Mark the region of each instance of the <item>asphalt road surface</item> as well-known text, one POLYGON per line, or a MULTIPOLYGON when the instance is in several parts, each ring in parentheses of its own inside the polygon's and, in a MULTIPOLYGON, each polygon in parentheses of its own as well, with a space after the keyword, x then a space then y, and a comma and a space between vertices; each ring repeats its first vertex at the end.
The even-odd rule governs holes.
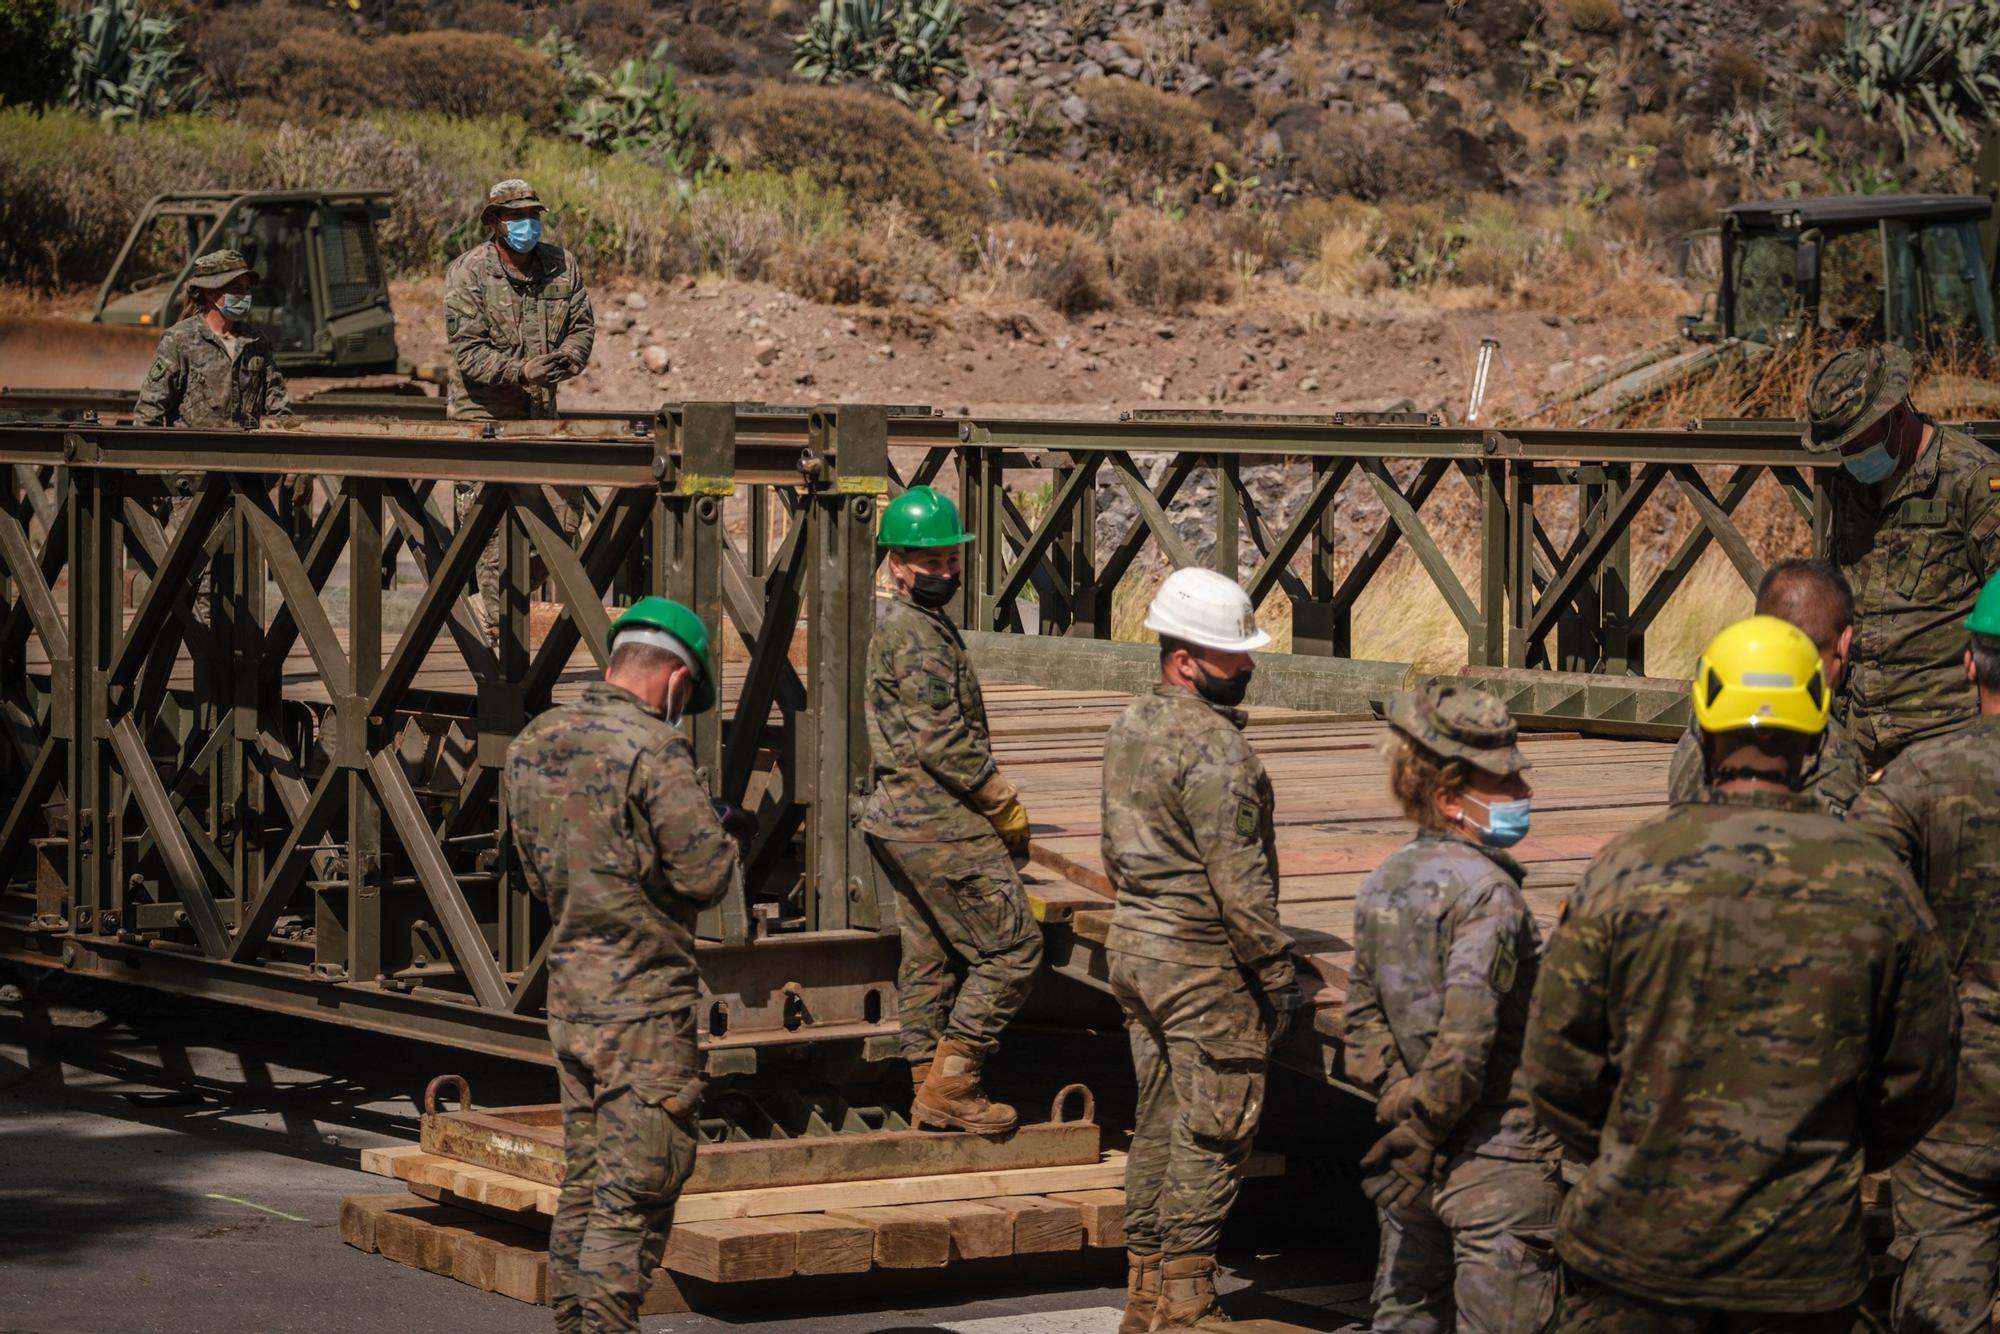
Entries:
MULTIPOLYGON (((436 1329, 498 1334, 549 1329, 548 1312, 365 1254, 342 1243, 335 1224, 341 1197, 391 1188, 357 1168, 361 1148, 415 1140, 421 1087, 442 1068, 467 1074, 482 1104, 554 1101, 554 1076, 541 1068, 62 976, 0 975, 0 1331, 241 1334, 436 1329)), ((1354 1213, 1350 1182, 1316 1183, 1297 1177, 1247 1194, 1224 1245, 1231 1313, 1280 1319, 1327 1332, 1365 1325, 1371 1230, 1327 1227, 1329 1216, 1354 1213)), ((1108 1283, 1000 1293, 955 1293, 838 1310, 765 1310, 646 1318, 645 1331, 810 1330, 815 1334, 1112 1334, 1124 1293, 1108 1283)), ((1291 1119, 1323 1135, 1328 1124, 1318 1108, 1296 1106, 1291 1119)))

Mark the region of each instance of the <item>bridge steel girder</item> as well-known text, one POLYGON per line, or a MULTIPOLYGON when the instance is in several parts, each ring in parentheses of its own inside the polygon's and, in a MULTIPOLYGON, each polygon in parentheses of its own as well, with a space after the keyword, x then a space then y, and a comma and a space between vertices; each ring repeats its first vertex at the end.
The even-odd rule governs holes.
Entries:
POLYGON ((1742 501, 1768 478, 1823 541, 1822 457, 1798 447, 1796 423, 1714 422, 1683 431, 1488 430, 1362 418, 1147 414, 1111 421, 953 420, 910 408, 678 404, 549 424, 312 417, 249 433, 143 429, 95 419, 0 423, 0 805, 0 955, 412 1036, 541 1060, 548 919, 515 868, 498 768, 507 742, 562 684, 601 665, 612 602, 654 590, 692 605, 719 647, 749 650, 733 710, 693 721, 690 735, 710 789, 758 815, 743 896, 702 916, 704 1039, 722 1068, 743 1069, 831 1044, 874 1058, 894 1052, 894 918, 853 813, 870 780, 860 678, 876 584, 876 507, 910 480, 957 487, 976 537, 958 615, 983 671, 1024 681, 1138 689, 1154 671, 1151 647, 1109 642, 1119 584, 1190 557, 1174 509, 1194 478, 1214 482, 1213 532, 1248 543, 1238 572, 1256 601, 1289 600, 1297 652, 1264 656, 1251 701, 1370 716, 1411 668, 1351 658, 1360 597, 1403 547, 1466 636, 1466 675, 1534 724, 1665 739, 1685 725, 1685 685, 1644 677, 1646 632, 1712 546, 1747 580, 1764 561, 1734 522, 1742 501), (1633 578, 1632 525, 1659 505, 1687 506, 1693 524, 1643 587, 1633 578), (493 539, 502 551, 501 643, 487 646, 469 604, 474 564, 493 539), (1266 513, 1252 484, 1260 465, 1303 459, 1311 474, 1290 514, 1266 513), (421 580, 413 603, 365 578, 394 546, 421 580), (572 488, 594 515, 578 539, 563 536, 543 488, 572 488), (295 515, 272 500, 282 473, 318 477, 322 502, 295 515), (1137 514, 1123 534, 1099 524, 1099 484, 1121 488, 1137 514), (1456 541, 1437 513, 1462 488, 1477 540, 1456 541), (432 493, 462 480, 476 485, 463 521, 450 519, 432 493), (531 583, 553 587, 554 622, 531 616, 531 583), (1357 496, 1373 506, 1374 526, 1335 522, 1357 496), (351 576, 337 605, 326 591, 343 558, 351 576), (313 664, 303 676, 284 669, 294 644, 313 664))

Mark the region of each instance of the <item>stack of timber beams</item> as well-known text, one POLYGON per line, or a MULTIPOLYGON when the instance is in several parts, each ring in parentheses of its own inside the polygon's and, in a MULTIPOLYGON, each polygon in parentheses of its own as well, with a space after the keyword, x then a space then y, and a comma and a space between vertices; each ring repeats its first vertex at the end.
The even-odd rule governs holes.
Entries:
MULTIPOLYGON (((901 1159, 905 1171, 960 1159, 956 1170, 850 1179, 838 1155, 801 1148, 815 1141, 705 1146, 676 1210, 661 1266, 653 1275, 641 1311, 656 1313, 876 1299, 932 1289, 1041 1284, 1116 1274, 1124 1242, 1123 1154, 1097 1152, 1095 1125, 1074 1122, 1022 1127, 1039 1145, 910 1131, 824 1137, 864 1145, 853 1161, 901 1159), (741 1180, 781 1180, 808 1170, 849 1178, 741 1187, 741 1180), (1039 1156, 1073 1159, 1052 1165, 990 1166, 1039 1156), (794 1166, 818 1158, 813 1170, 794 1166)), ((424 1143, 363 1151, 362 1169, 400 1182, 403 1191, 351 1196, 341 1204, 340 1235, 359 1249, 523 1301, 547 1303, 547 1236, 559 1193, 560 1163, 547 1155, 547 1134, 532 1133, 553 1109, 519 1108, 491 1113, 425 1117, 424 1143), (526 1176, 429 1150, 442 1147, 492 1161, 496 1144, 526 1176), (513 1137, 493 1132, 504 1123, 531 1130, 513 1137)), ((1273 1155, 1258 1155, 1251 1171, 1275 1176, 1283 1163, 1273 1155)))

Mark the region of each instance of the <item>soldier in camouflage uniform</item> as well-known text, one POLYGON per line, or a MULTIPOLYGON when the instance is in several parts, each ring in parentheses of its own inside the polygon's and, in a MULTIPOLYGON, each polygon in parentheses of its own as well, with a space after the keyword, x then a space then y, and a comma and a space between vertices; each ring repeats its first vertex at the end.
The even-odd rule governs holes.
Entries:
POLYGON ((1102 854, 1118 899, 1107 939, 1110 984, 1127 1020, 1138 1086, 1137 1118, 1126 1174, 1128 1297, 1120 1332, 1187 1328, 1216 1316, 1215 1255, 1222 1223, 1235 1198, 1261 1114, 1269 1048, 1303 1007, 1287 937, 1279 925, 1273 791, 1266 771, 1241 731, 1248 719, 1238 708, 1253 672, 1251 651, 1267 644, 1244 590, 1218 572, 1191 567, 1171 574, 1153 601, 1145 625, 1160 636, 1161 678, 1151 693, 1136 698, 1106 736, 1102 777, 1102 854))
POLYGON ((741 884, 738 854, 705 793, 676 719, 712 707, 717 692, 704 627, 686 607, 649 597, 622 616, 611 630, 611 661, 603 682, 588 687, 580 701, 541 713, 507 748, 505 797, 522 874, 551 912, 547 1005, 563 1103, 566 1173, 550 1238, 550 1297, 559 1331, 635 1331, 644 1281, 659 1262, 678 1193, 693 1168, 701 1081, 694 1018, 700 990, 693 928, 698 910, 741 884))
POLYGON ((1755 616, 1722 631, 1698 661, 1693 702, 1707 753, 1711 792, 1611 841, 1588 868, 1550 939, 1533 997, 1522 1063, 1535 1114, 1588 1169, 1564 1200, 1556 1244, 1570 1275, 1560 1328, 1616 1331, 1795 1330, 1847 1334, 1868 1275, 1859 1193, 1864 1172, 1883 1170, 1913 1147, 1953 1101, 1958 1019, 1949 970, 1914 881, 1879 839, 1823 813, 1797 790, 1804 761, 1824 724, 1829 696, 1816 646, 1791 624, 1755 616))
MULTIPOLYGON (((286 382, 276 367, 271 340, 249 324, 252 288, 259 278, 237 250, 219 250, 198 257, 191 267, 183 298, 183 318, 162 333, 155 358, 140 389, 133 416, 134 425, 212 430, 255 429, 263 417, 289 414, 286 382)), ((177 525, 192 506, 193 497, 185 493, 195 475, 178 473, 169 480, 175 493, 163 517, 177 525)), ((211 579, 205 560, 196 581, 195 616, 207 625, 211 579)))
POLYGON ((1356 905, 1355 956, 1347 989, 1345 1043, 1350 1074, 1380 1090, 1376 1117, 1390 1130, 1367 1161, 1395 1165, 1364 1184, 1379 1205, 1381 1245, 1374 1296, 1376 1334, 1442 1334, 1453 1329, 1540 1334, 1554 1319, 1561 1284, 1553 1238, 1561 1194, 1559 1145, 1534 1119, 1520 1078, 1520 1051, 1542 940, 1520 889, 1526 870, 1504 850, 1526 834, 1530 791, 1513 721, 1500 701, 1476 688, 1446 682, 1396 697, 1389 705, 1391 788, 1420 832, 1363 882, 1356 905))
POLYGON ((914 1090, 913 1123, 997 1135, 1018 1124, 1014 1108, 987 1098, 981 1074, 1005 1027, 1025 1002, 1041 959, 1042 941, 1014 861, 1028 853, 1029 820, 1015 790, 995 764, 981 689, 962 638, 943 613, 959 587, 960 546, 969 540, 951 500, 929 487, 910 488, 884 510, 879 535, 896 595, 880 601, 866 664, 865 707, 873 759, 874 790, 859 821, 897 896, 901 957, 898 976, 902 1054, 910 1065, 914 1090))
POLYGON ((1885 839, 1910 867, 1936 918, 1944 952, 1954 965, 1963 1025, 1958 1095, 1951 1110, 1893 1170, 1894 1253, 1905 1262, 1894 1300, 1894 1323, 1900 1334, 1967 1334, 1989 1328, 2000 1270, 2000 576, 1988 582, 1966 626, 1972 635, 1964 666, 1977 691, 1979 718, 1960 732, 1911 744, 1871 784, 1854 807, 1854 818, 1885 839))
MULTIPOLYGON (((447 392, 447 415, 454 420, 551 420, 557 417, 556 385, 583 373, 594 343, 594 310, 573 253, 541 240, 543 204, 526 181, 510 178, 491 187, 481 217, 484 239, 449 265, 444 284, 446 331, 451 354, 447 392)), ((476 570, 487 638, 497 638, 501 555, 497 536, 483 551, 476 570)), ((584 500, 582 487, 543 487, 563 535, 573 539, 580 525, 584 500)), ((455 504, 461 522, 477 491, 471 483, 458 484, 455 504)), ((546 577, 537 559, 529 583, 546 577)))
POLYGON ((1831 496, 1830 551, 1855 592, 1856 627, 1846 701, 1848 725, 1868 769, 1880 767, 1911 741, 1959 730, 1976 715, 1976 700, 1961 671, 1962 624, 1985 581, 2000 569, 2000 455, 1965 433, 1918 413, 1909 401, 1911 357, 1895 345, 1836 354, 1819 370, 1808 389, 1809 451, 1840 451, 1842 466, 1825 481, 1831 496))
MULTIPOLYGON (((1853 636, 1853 593, 1838 568, 1826 560, 1790 559, 1769 567, 1757 591, 1755 614, 1775 616, 1794 624, 1813 639, 1820 652, 1826 682, 1837 697, 1845 678, 1853 636)), ((1842 723, 1830 716, 1818 748, 1807 759, 1800 790, 1813 797, 1829 815, 1844 816, 1860 793, 1864 776, 1861 758, 1842 723)), ((1692 722, 1679 741, 1669 771, 1669 799, 1676 804, 1698 801, 1707 786, 1699 735, 1692 722)))

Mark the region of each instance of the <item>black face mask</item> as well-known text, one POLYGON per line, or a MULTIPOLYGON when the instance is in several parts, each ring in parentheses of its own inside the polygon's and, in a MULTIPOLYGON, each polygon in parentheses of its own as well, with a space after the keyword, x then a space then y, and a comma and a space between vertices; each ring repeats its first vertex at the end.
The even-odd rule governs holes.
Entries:
POLYGON ((1196 690, 1202 698, 1214 705, 1233 708, 1240 705, 1245 697, 1254 669, 1248 669, 1234 676, 1222 677, 1211 676, 1205 668, 1197 664, 1196 690))
POLYGON ((914 575, 911 599, 919 607, 935 610, 946 606, 959 592, 962 578, 958 575, 943 576, 921 571, 914 575))

